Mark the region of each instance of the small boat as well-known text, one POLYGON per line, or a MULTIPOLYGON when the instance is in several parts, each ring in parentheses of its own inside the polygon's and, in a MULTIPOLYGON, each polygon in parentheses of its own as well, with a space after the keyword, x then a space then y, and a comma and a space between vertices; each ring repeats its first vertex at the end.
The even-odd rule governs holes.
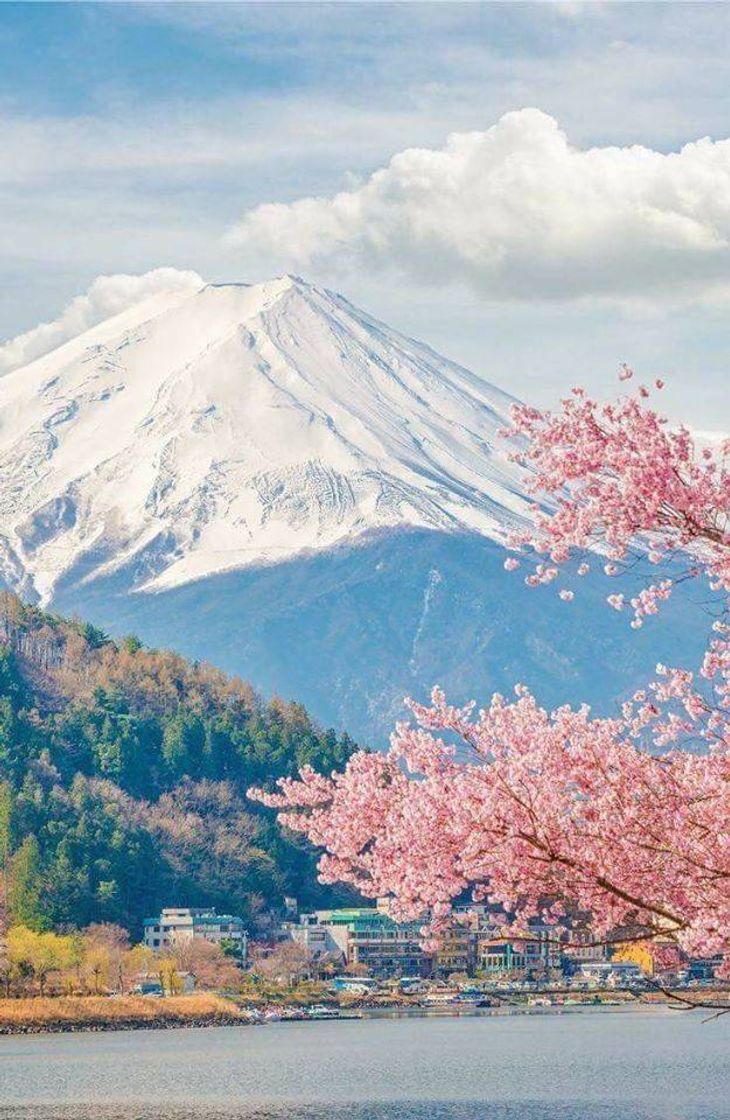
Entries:
POLYGON ((459 997, 453 992, 443 992, 435 991, 427 994, 424 1001, 427 1006, 437 1007, 440 1006, 448 1006, 457 1003, 459 997))
POLYGON ((308 1017, 315 1019, 334 1019, 339 1018, 339 1009, 322 1005, 316 1005, 306 1009, 308 1017))

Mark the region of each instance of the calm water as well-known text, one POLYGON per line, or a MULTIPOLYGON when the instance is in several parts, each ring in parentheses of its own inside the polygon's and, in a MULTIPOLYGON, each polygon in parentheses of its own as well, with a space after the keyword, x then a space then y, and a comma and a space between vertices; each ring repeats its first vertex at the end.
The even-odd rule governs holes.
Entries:
POLYGON ((663 1011, 449 1019, 413 1019, 273 1024, 266 1027, 42 1036, 0 1039, 0 1117, 66 1120, 179 1120, 242 1117, 261 1120, 597 1120, 730 1120, 730 1020, 703 1025, 697 1015, 663 1011))

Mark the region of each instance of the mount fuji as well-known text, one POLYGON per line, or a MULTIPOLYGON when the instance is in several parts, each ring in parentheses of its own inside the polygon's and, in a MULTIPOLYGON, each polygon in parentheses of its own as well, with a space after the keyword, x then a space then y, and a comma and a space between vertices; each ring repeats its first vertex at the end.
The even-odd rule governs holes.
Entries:
POLYGON ((503 569, 505 540, 529 517, 530 499, 500 431, 508 422, 511 396, 353 307, 345 298, 289 276, 256 285, 224 284, 156 292, 0 379, 0 581, 26 598, 81 614, 117 633, 130 632, 245 675, 263 690, 299 699, 326 723, 345 727, 363 740, 381 743, 408 693, 420 696, 438 679, 458 701, 524 680, 547 704, 585 699, 605 708, 648 675, 657 659, 672 661, 681 611, 682 659, 702 642, 702 609, 679 599, 653 627, 628 640, 624 621, 602 607, 607 591, 599 575, 580 582, 582 593, 569 608, 548 590, 532 591, 503 569))
POLYGON ((209 285, 194 293, 158 293, 0 380, 0 466, 7 485, 0 509, 2 567, 5 577, 49 602, 59 582, 74 572, 87 580, 127 568, 133 589, 157 591, 226 570, 275 562, 356 539, 368 531, 408 526, 444 531, 471 530, 497 540, 527 512, 518 477, 496 435, 508 420, 509 397, 422 346, 397 335, 338 297, 290 276, 259 285, 209 285))

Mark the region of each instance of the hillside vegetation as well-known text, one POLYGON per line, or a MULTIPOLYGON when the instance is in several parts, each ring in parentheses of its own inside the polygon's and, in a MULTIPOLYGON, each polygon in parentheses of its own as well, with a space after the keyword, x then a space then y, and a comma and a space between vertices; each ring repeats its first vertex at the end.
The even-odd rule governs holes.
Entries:
POLYGON ((336 898, 317 884, 312 851, 298 840, 283 835, 271 819, 245 800, 247 786, 295 773, 305 762, 325 771, 340 767, 354 749, 351 739, 316 727, 302 706, 275 699, 265 703, 246 682, 167 651, 145 649, 134 636, 115 642, 91 625, 50 615, 5 592, 0 593, 0 858, 8 919, 38 929, 106 921, 121 923, 138 939, 142 918, 165 905, 211 905, 241 914, 255 928, 286 893, 295 895, 308 904, 336 898))

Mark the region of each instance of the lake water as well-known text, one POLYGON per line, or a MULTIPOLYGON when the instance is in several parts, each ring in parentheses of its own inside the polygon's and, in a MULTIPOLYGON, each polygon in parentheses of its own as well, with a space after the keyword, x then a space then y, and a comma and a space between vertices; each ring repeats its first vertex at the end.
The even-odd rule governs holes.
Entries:
POLYGON ((703 1024, 698 1015, 660 1009, 641 1012, 597 1012, 473 1018, 433 1018, 273 1024, 261 1027, 54 1035, 0 1038, 0 1117, 4 1120, 154 1120, 229 1120, 232 1116, 256 1120, 575 1120, 730 1120, 730 1018, 703 1024))

